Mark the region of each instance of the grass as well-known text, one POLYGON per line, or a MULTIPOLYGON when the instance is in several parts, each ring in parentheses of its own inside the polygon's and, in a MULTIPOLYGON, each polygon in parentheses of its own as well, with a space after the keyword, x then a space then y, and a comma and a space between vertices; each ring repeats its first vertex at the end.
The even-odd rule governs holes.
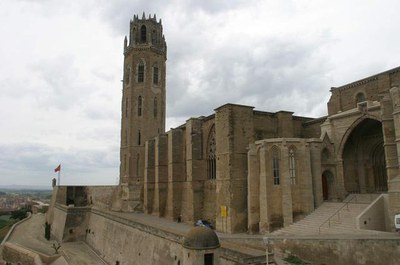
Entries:
POLYGON ((299 258, 295 256, 291 255, 287 256, 289 257, 284 258, 285 261, 291 264, 300 265, 310 265, 310 263, 305 262, 299 258))

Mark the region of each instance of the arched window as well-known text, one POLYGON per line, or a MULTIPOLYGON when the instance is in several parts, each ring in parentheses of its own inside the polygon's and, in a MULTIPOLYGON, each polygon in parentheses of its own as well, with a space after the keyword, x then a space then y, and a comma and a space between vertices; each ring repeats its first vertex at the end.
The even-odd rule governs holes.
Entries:
POLYGON ((292 185, 296 184, 296 170, 295 155, 294 148, 290 148, 289 153, 289 170, 290 182, 292 185))
POLYGON ((158 108, 158 104, 157 97, 155 97, 154 100, 153 113, 155 119, 157 116, 158 108))
POLYGON ((140 95, 138 98, 138 104, 137 109, 138 107, 137 113, 138 111, 138 116, 142 116, 142 98, 140 95))
POLYGON ((146 36, 147 37, 146 27, 147 26, 143 25, 142 24, 140 32, 141 36, 140 41, 141 39, 141 43, 145 43, 147 40, 146 36))
POLYGON ((279 150, 275 147, 273 147, 272 150, 272 161, 273 179, 273 184, 276 185, 280 185, 280 175, 279 158, 279 150))
POLYGON ((213 126, 211 130, 208 138, 207 151, 207 163, 208 179, 216 179, 216 150, 215 131, 215 126, 213 126))
POLYGON ((364 93, 360 92, 356 95, 356 103, 358 103, 366 101, 366 99, 364 93))
POLYGON ((153 84, 158 85, 159 81, 159 68, 156 66, 154 66, 153 69, 153 84))
POLYGON ((144 64, 145 63, 141 62, 138 64, 137 71, 137 78, 139 79, 137 79, 139 83, 145 82, 144 81, 144 64))

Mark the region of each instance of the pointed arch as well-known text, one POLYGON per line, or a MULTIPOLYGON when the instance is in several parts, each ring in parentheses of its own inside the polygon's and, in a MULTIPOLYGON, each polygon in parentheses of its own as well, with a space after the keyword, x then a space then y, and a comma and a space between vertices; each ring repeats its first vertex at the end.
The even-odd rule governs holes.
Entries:
POLYGON ((367 114, 360 117, 351 124, 351 126, 349 126, 345 133, 342 137, 337 154, 342 158, 343 156, 344 146, 345 148, 346 143, 354 129, 363 122, 368 119, 374 120, 380 122, 382 121, 378 118, 374 116, 367 114))
POLYGON ((216 179, 216 149, 215 130, 215 125, 212 125, 212 126, 209 133, 207 144, 207 167, 208 179, 216 179))

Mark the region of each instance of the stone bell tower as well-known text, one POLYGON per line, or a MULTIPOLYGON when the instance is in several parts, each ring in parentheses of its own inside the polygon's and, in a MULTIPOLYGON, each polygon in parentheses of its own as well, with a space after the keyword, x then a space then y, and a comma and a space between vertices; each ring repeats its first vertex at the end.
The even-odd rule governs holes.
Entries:
POLYGON ((145 141, 165 132, 166 86, 165 79, 166 69, 167 49, 162 27, 161 20, 157 21, 156 16, 146 18, 144 12, 141 20, 136 14, 130 22, 130 29, 129 38, 125 37, 124 44, 124 58, 121 129, 120 164, 120 195, 121 203, 120 208, 124 211, 141 211, 143 199, 143 188, 145 153, 145 141))

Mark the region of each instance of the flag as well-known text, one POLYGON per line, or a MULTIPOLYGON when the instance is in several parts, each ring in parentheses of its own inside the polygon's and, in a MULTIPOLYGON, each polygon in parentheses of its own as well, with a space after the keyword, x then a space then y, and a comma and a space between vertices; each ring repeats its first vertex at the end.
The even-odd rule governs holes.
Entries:
POLYGON ((54 172, 60 172, 61 170, 61 164, 59 164, 54 170, 54 172))

